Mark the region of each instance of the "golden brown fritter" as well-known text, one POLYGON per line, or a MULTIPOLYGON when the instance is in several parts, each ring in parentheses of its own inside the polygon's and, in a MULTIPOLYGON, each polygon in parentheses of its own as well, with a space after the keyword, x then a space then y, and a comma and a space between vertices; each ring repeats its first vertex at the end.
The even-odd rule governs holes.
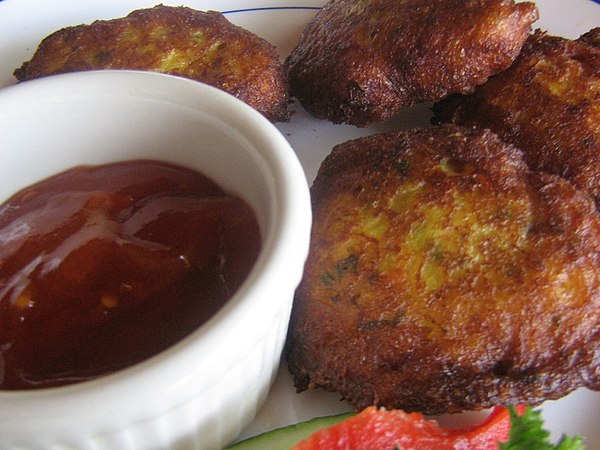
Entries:
POLYGON ((489 76, 508 67, 517 55, 530 31, 530 26, 538 17, 537 8, 531 3, 515 3, 511 0, 330 0, 306 27, 298 44, 286 60, 286 67, 291 93, 316 117, 362 126, 394 116, 403 108, 419 103, 438 100, 454 92, 470 93, 474 87, 485 82, 489 76))
POLYGON ((288 119, 288 90, 283 68, 274 46, 251 32, 229 22, 221 13, 214 11, 204 12, 185 7, 171 7, 160 5, 151 8, 134 11, 124 18, 96 21, 89 25, 80 25, 62 29, 45 38, 39 46, 32 59, 24 64, 13 73, 21 81, 64 72, 105 69, 128 69, 154 71, 186 77, 209 84, 230 93, 256 109, 272 121, 283 121, 288 119))
POLYGON ((491 131, 445 126, 438 128, 392 132, 359 139, 336 146, 324 162, 311 189, 314 220, 310 252, 302 281, 296 295, 286 350, 287 359, 299 390, 318 387, 339 392, 359 410, 371 404, 435 414, 485 407, 498 404, 536 403, 559 397, 580 386, 600 389, 600 220, 590 197, 559 176, 530 172, 519 150, 502 142, 491 131))
POLYGON ((580 36, 577 41, 596 47, 600 47, 600 27, 596 27, 598 28, 594 28, 580 36))
POLYGON ((538 30, 528 39, 514 65, 506 71, 495 76, 469 96, 455 95, 434 105, 435 120, 489 128, 524 151, 527 163, 535 170, 541 170, 560 175, 570 180, 580 187, 587 189, 599 203, 600 197, 600 27, 587 33, 576 41, 550 35, 538 30))

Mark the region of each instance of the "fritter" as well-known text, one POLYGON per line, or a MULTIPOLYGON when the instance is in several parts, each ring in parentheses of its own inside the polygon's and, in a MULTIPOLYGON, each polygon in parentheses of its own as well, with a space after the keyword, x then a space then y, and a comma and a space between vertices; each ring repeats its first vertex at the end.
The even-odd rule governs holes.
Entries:
POLYGON ((401 109, 419 103, 438 100, 454 92, 469 93, 474 87, 485 82, 489 76, 508 67, 518 54, 538 14, 535 5, 529 2, 516 4, 511 0, 330 0, 306 27, 298 43, 285 62, 291 92, 309 112, 319 118, 362 126, 397 115, 401 109))
POLYGON ((585 33, 579 37, 578 41, 595 47, 600 47, 600 27, 592 29, 586 33, 585 33))
POLYGON ((576 40, 553 36, 538 30, 528 39, 515 63, 507 70, 493 77, 485 84, 476 88, 472 95, 454 95, 434 105, 435 121, 479 126, 491 129, 508 142, 512 143, 524 151, 527 163, 535 170, 541 170, 561 175, 592 194, 596 201, 600 203, 600 28, 596 28, 576 40))
POLYGON ((505 143, 490 131, 449 125, 436 128, 397 131, 358 139, 338 145, 324 161, 311 189, 314 221, 310 251, 303 278, 296 295, 285 354, 299 390, 320 387, 341 393, 358 410, 370 405, 436 414, 481 408, 501 404, 538 404, 547 399, 556 399, 581 386, 600 390, 600 220, 591 197, 557 175, 529 171, 519 149, 505 143))
POLYGON ((284 121, 288 119, 288 88, 282 64, 274 46, 253 33, 229 22, 221 13, 214 11, 199 11, 186 7, 172 7, 159 5, 152 8, 136 10, 123 18, 96 21, 91 24, 68 27, 55 32, 44 39, 31 59, 15 70, 14 74, 19 81, 23 81, 59 73, 78 71, 108 69, 124 69, 153 71, 180 76, 203 82, 228 92, 256 109, 272 121, 284 121))

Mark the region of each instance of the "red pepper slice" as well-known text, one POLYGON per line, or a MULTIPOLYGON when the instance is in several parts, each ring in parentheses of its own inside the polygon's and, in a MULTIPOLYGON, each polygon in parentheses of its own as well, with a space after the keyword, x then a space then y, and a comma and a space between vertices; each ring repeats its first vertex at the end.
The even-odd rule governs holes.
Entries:
MULTIPOLYGON (((447 429, 441 428, 435 420, 429 420, 419 413, 406 413, 400 410, 387 410, 382 408, 368 407, 359 414, 329 428, 317 432, 294 446, 292 450, 370 450, 374 449, 383 450, 498 450, 498 442, 504 442, 508 440, 511 425, 508 410, 503 407, 495 407, 485 421, 472 427, 447 429)), ((517 411, 521 414, 525 411, 525 406, 518 406, 517 411)))

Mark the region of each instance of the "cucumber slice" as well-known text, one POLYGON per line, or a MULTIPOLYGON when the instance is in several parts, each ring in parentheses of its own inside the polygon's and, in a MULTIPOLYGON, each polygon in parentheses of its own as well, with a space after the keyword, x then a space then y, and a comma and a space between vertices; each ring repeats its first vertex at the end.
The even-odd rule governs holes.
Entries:
POLYGON ((316 418, 307 421, 270 431, 245 440, 227 447, 227 450, 289 450, 297 443, 319 430, 336 424, 354 415, 354 413, 344 413, 336 415, 316 418))

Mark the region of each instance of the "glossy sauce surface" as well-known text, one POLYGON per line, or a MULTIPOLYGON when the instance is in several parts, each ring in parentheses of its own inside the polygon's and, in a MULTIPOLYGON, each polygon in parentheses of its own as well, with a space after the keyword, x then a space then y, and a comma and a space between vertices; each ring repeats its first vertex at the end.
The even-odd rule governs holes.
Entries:
POLYGON ((159 162, 138 160, 99 166, 74 168, 23 190, 0 206, 0 390, 29 389, 73 383, 106 374, 148 358, 183 338, 215 314, 239 287, 251 269, 260 251, 260 233, 254 212, 243 200, 224 193, 221 188, 197 172, 159 162))

